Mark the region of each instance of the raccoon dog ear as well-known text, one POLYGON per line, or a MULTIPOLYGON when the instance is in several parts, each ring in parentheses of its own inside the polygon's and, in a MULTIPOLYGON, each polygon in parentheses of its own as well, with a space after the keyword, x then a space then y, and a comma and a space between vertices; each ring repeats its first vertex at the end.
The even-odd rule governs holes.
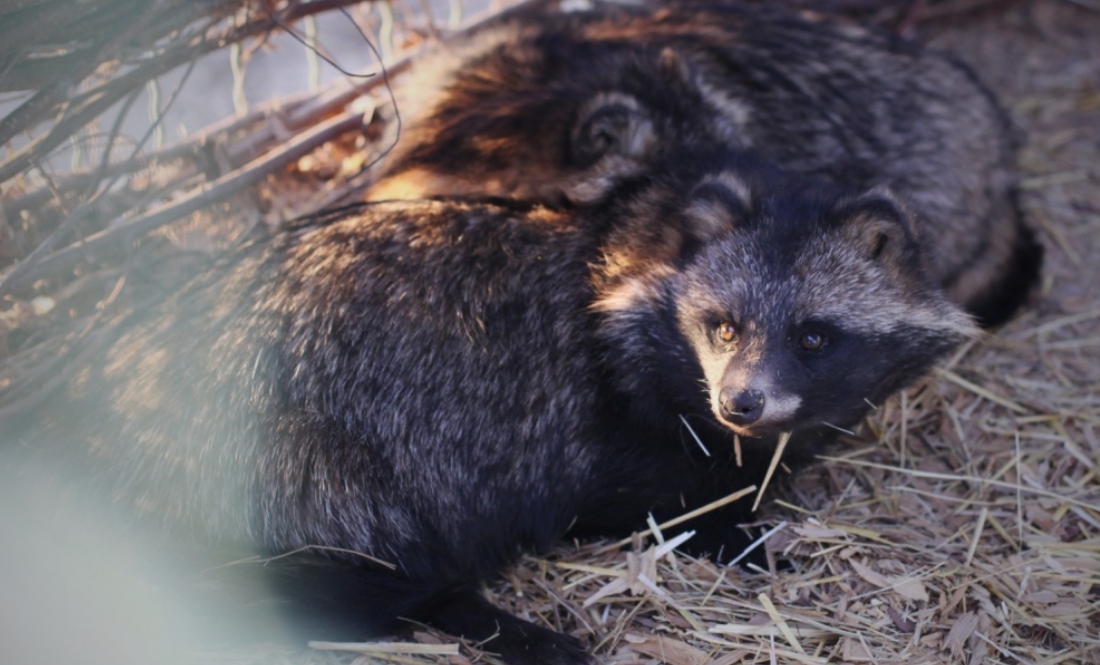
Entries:
POLYGON ((610 154, 640 161, 648 154, 657 140, 652 121, 645 107, 632 96, 617 92, 598 94, 581 108, 570 136, 569 154, 570 160, 582 167, 590 166, 610 154))
POLYGON ((752 196, 750 187, 731 170, 705 176, 695 187, 689 195, 685 210, 686 232, 698 242, 706 242, 742 224, 748 218, 752 205, 752 196))
POLYGON ((687 59, 670 47, 663 48, 658 57, 658 66, 661 73, 666 79, 688 83, 694 81, 694 72, 687 59))
POLYGON ((876 188, 856 198, 843 202, 838 210, 845 235, 866 258, 883 263, 900 264, 916 259, 917 245, 911 213, 888 189, 876 188))

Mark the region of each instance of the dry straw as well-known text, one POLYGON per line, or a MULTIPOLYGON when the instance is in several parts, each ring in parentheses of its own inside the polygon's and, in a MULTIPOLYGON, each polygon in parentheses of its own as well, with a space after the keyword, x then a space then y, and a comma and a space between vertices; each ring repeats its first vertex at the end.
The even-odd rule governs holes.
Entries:
MULTIPOLYGON (((1004 329, 964 349, 928 381, 880 405, 860 430, 814 467, 763 492, 757 527, 764 565, 727 567, 676 552, 683 537, 674 523, 656 525, 627 542, 566 544, 547 556, 525 558, 487 591, 494 602, 525 618, 579 637, 604 663, 691 665, 827 663, 1100 664, 1100 283, 1100 38, 1100 15, 1094 2, 1054 0, 1008 3, 948 0, 941 2, 819 2, 952 47, 989 81, 1023 130, 1021 204, 1049 248, 1044 287, 1032 306, 1004 329)), ((92 184, 122 174, 128 187, 151 186, 152 199, 184 203, 203 193, 198 154, 213 136, 240 184, 259 165, 265 176, 252 180, 250 199, 220 198, 223 208, 187 209, 173 228, 212 228, 226 218, 245 219, 258 198, 270 204, 263 220, 271 224, 320 199, 301 183, 315 170, 338 169, 362 147, 318 130, 343 118, 357 129, 388 121, 385 96, 378 94, 367 118, 350 86, 254 109, 177 148, 160 148, 155 161, 125 162, 46 179, 31 166, 4 183, 0 234, 21 239, 21 253, 8 243, 0 260, 9 291, 0 308, 0 409, 18 407, 61 373, 69 350, 94 339, 109 313, 152 294, 135 291, 128 271, 172 257, 174 235, 141 229, 149 241, 134 255, 90 248, 79 279, 58 277, 78 263, 47 247, 18 280, 11 269, 86 205, 109 205, 125 223, 155 215, 137 190, 117 187, 84 199, 92 184), (308 164, 287 153, 286 131, 307 140, 308 164)), ((479 645, 420 629, 407 640, 369 645, 313 645, 352 652, 309 652, 282 662, 491 663, 492 641, 479 645)), ((213 37, 251 28, 244 22, 210 23, 213 37)), ((135 19, 131 31, 152 30, 159 24, 135 19)), ((43 92, 44 103, 73 92, 68 89, 43 92)), ((18 164, 25 153, 9 151, 3 164, 18 164)), ((26 126, 31 116, 21 115, 4 127, 26 126)), ((81 233, 98 233, 125 233, 92 226, 81 233)), ((301 12, 318 3, 296 3, 301 12)))
MULTIPOLYGON (((1032 307, 1004 329, 966 348, 923 384, 880 405, 856 435, 763 500, 760 519, 772 532, 762 543, 768 564, 765 568, 726 567, 659 549, 664 529, 653 530, 656 544, 583 544, 561 548, 550 557, 524 559, 489 595, 512 612, 584 639, 603 662, 619 664, 730 665, 735 663, 1100 664, 1100 434, 1100 185, 1100 95, 1094 87, 1100 63, 1100 13, 1051 0, 978 14, 954 25, 932 20, 924 30, 978 66, 1029 133, 1022 160, 1027 176, 1023 205, 1049 242, 1046 287, 1032 307)), ((432 662, 472 663, 482 652, 464 648, 461 654, 432 662)))

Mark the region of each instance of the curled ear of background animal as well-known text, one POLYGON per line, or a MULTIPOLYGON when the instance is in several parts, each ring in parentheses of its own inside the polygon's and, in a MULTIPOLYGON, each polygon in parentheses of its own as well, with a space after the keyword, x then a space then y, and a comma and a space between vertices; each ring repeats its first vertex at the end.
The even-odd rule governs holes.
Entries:
POLYGON ((685 211, 685 216, 689 234, 698 242, 706 242, 744 223, 749 218, 752 205, 752 196, 750 187, 745 181, 730 171, 727 171, 705 177, 690 193, 685 211))
POLYGON ((640 161, 648 155, 656 140, 655 131, 651 120, 641 104, 631 96, 620 93, 602 93, 591 100, 581 109, 571 135, 570 154, 571 160, 580 166, 586 167, 610 155, 614 155, 640 161))
POLYGON ((662 49, 658 57, 658 65, 662 73, 671 80, 696 83, 695 79, 694 72, 688 60, 670 46, 662 49))
POLYGON ((862 248, 866 257, 874 261, 890 265, 902 265, 916 260, 918 249, 911 214, 892 192, 884 188, 876 188, 857 198, 842 205, 839 211, 845 234, 855 241, 855 246, 862 248))

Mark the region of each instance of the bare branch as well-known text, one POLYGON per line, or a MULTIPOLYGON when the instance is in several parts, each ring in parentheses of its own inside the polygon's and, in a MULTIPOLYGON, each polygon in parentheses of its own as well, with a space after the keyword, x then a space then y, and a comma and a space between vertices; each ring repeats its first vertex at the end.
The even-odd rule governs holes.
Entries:
POLYGON ((0 284, 0 294, 26 290, 37 280, 71 268, 84 260, 98 259, 128 247, 130 242, 141 235, 179 219, 186 215, 226 199, 247 187, 255 184, 267 175, 306 155, 320 145, 360 125, 362 118, 360 114, 347 112, 323 123, 279 150, 254 161, 203 186, 177 200, 153 209, 123 225, 102 231, 36 262, 12 272, 0 284))

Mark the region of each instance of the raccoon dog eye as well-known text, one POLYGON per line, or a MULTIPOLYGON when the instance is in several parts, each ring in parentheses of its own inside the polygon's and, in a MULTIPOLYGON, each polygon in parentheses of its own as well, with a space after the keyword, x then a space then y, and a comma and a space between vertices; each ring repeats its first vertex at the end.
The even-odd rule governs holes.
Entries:
POLYGON ((716 334, 721 341, 727 343, 732 343, 736 341, 738 337, 738 332, 736 326, 732 323, 728 321, 721 321, 716 328, 716 334))
POLYGON ((827 336, 819 332, 811 331, 802 334, 798 342, 802 348, 809 351, 814 351, 822 349, 828 342, 827 336))

